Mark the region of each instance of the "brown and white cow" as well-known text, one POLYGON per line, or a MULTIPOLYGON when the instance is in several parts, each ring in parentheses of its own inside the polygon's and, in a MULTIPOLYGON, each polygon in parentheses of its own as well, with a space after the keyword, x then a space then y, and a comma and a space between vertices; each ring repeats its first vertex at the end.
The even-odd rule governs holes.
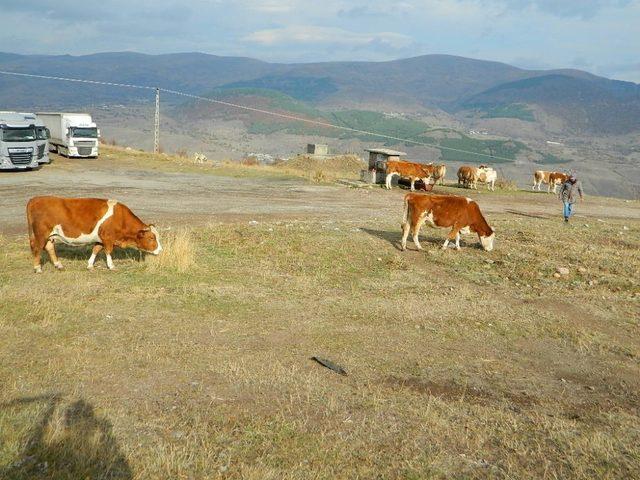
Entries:
POLYGON ((411 182, 411 191, 415 191, 415 184, 416 180, 422 180, 425 187, 434 174, 434 169, 433 165, 427 165, 418 163, 403 161, 387 161, 386 168, 386 179, 385 184, 387 189, 391 189, 391 182, 394 175, 397 175, 402 178, 408 178, 411 182))
POLYGON ((402 251, 406 250, 407 237, 411 231, 417 249, 422 249, 418 239, 420 230, 424 223, 428 222, 431 227, 451 228, 442 248, 446 249, 450 242, 455 241, 456 250, 460 250, 460 233, 468 233, 472 231, 476 233, 484 250, 489 251, 493 250, 495 234, 483 216, 477 203, 469 198, 459 196, 409 193, 404 197, 404 211, 402 225, 402 251))
POLYGON ((495 191, 495 183, 497 179, 497 172, 491 167, 485 165, 481 165, 478 169, 478 175, 477 182, 484 183, 487 185, 487 190, 495 191))
POLYGON ((556 193, 556 187, 560 185, 566 181, 569 177, 569 175, 559 172, 550 172, 539 170, 534 172, 534 182, 532 190, 536 190, 540 191, 542 183, 546 183, 548 186, 548 193, 552 193, 550 192, 556 193))
POLYGON ((462 185, 466 188, 477 188, 477 183, 479 179, 480 172, 477 167, 465 166, 461 166, 458 170, 457 174, 458 180, 458 186, 462 185))
POLYGON ((88 268, 92 270, 97 254, 104 248, 108 269, 114 269, 111 255, 114 247, 126 248, 131 247, 156 255, 162 251, 157 230, 154 226, 145 224, 125 205, 115 200, 91 198, 65 198, 49 196, 39 196, 31 199, 27 205, 27 217, 31 250, 33 255, 33 265, 36 273, 41 273, 40 253, 43 249, 47 251, 54 266, 58 269, 64 268, 56 255, 54 244, 58 242, 73 246, 94 245, 88 264, 88 268))
POLYGON ((493 168, 486 165, 480 165, 479 167, 463 166, 458 169, 458 185, 462 185, 466 188, 477 189, 478 182, 484 183, 487 185, 487 189, 491 190, 495 190, 495 182, 497 179, 497 173, 493 168))
POLYGON ((438 165, 434 165, 434 175, 433 173, 434 184, 440 183, 440 185, 444 185, 444 181, 446 173, 446 165, 444 164, 440 164, 438 165))

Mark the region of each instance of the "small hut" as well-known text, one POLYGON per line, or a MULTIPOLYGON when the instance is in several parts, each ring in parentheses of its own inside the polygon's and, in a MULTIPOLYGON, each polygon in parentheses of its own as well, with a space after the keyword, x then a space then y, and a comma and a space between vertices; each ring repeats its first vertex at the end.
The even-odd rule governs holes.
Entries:
POLYGON ((307 144, 307 153, 308 155, 317 156, 321 157, 328 156, 328 145, 324 144, 307 144))
POLYGON ((368 169, 361 172, 361 179, 368 183, 384 183, 386 175, 386 165, 388 160, 395 161, 400 160, 400 157, 406 155, 406 153, 388 149, 377 149, 373 148, 364 150, 369 153, 368 169))

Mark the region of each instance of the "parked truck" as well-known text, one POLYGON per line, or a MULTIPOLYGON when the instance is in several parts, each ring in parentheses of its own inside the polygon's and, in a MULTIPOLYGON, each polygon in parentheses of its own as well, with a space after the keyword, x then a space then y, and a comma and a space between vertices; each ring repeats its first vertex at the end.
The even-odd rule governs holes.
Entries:
POLYGON ((98 155, 98 146, 99 130, 89 114, 83 113, 45 112, 36 113, 50 131, 51 135, 49 142, 50 151, 55 152, 68 157, 89 157, 96 158, 98 155))
POLYGON ((50 163, 49 150, 49 143, 50 133, 49 129, 45 126, 42 120, 37 116, 35 125, 36 129, 37 149, 37 158, 39 164, 46 164, 50 163))
POLYGON ((38 150, 39 140, 37 139, 36 124, 36 115, 31 113, 7 112, 0 112, 0 170, 33 169, 39 167, 38 158, 38 150))

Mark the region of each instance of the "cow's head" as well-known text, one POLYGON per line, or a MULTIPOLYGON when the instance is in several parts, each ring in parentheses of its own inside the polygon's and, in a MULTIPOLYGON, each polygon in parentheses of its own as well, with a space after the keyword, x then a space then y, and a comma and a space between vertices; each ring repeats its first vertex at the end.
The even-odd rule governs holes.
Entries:
POLYGON ((485 235, 478 234, 482 248, 486 251, 492 251, 494 247, 495 232, 492 231, 490 235, 485 236, 485 235))
POLYGON ((150 225, 138 231, 136 238, 136 244, 137 248, 143 251, 150 253, 154 255, 158 255, 162 250, 162 248, 159 240, 159 236, 156 227, 152 225, 150 225))

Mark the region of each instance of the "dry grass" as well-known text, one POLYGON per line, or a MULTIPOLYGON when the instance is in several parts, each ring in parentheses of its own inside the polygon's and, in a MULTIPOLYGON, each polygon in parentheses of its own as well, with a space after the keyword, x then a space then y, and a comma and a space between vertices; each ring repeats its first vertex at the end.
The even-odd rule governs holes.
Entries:
POLYGON ((357 155, 347 155, 335 156, 324 159, 318 159, 304 155, 300 155, 290 160, 279 162, 275 167, 291 171, 301 172, 312 181, 318 183, 324 183, 330 181, 334 181, 340 178, 348 178, 352 179, 359 178, 360 170, 365 167, 363 162, 357 155))
POLYGON ((47 263, 43 276, 32 275, 25 239, 12 237, 4 239, 0 291, 0 478, 106 478, 129 479, 164 478, 533 478, 640 478, 640 314, 640 222, 610 220, 589 225, 505 214, 489 216, 497 231, 496 250, 488 253, 476 248, 477 240, 469 237, 460 252, 439 250, 444 232, 424 229, 423 252, 399 252, 394 245, 400 237, 397 222, 262 222, 257 225, 233 224, 163 233, 163 255, 140 262, 133 256, 118 256, 115 271, 85 271, 86 257, 66 254, 65 271, 57 272, 47 263), (308 360, 313 354, 329 358, 348 370, 342 377, 308 360), (569 267, 570 275, 557 279, 552 274, 559 265, 569 267))
POLYGON ((250 156, 249 157, 243 158, 240 162, 241 165, 248 166, 258 166, 261 164, 260 163, 256 157, 250 156))
POLYGON ((359 157, 352 155, 348 155, 331 157, 325 160, 316 159, 306 156, 299 156, 287 161, 279 161, 272 165, 264 165, 259 163, 255 157, 249 157, 239 162, 227 160, 200 163, 188 156, 186 151, 181 151, 173 155, 162 154, 158 155, 137 150, 127 150, 121 147, 105 146, 101 155, 105 158, 117 159, 119 165, 125 165, 128 159, 140 167, 182 172, 192 170, 196 172, 235 177, 262 177, 303 178, 315 183, 329 183, 341 178, 357 179, 364 165, 359 157))
POLYGON ((519 189, 516 182, 514 180, 508 179, 504 177, 500 177, 496 180, 495 185, 495 187, 502 190, 511 191, 516 191, 519 189))
POLYGON ((183 273, 195 267, 197 263, 197 258, 195 244, 191 232, 185 229, 181 229, 176 231, 162 232, 160 235, 161 244, 163 248, 162 254, 156 257, 148 256, 146 263, 149 272, 156 272, 164 270, 173 270, 183 273))

